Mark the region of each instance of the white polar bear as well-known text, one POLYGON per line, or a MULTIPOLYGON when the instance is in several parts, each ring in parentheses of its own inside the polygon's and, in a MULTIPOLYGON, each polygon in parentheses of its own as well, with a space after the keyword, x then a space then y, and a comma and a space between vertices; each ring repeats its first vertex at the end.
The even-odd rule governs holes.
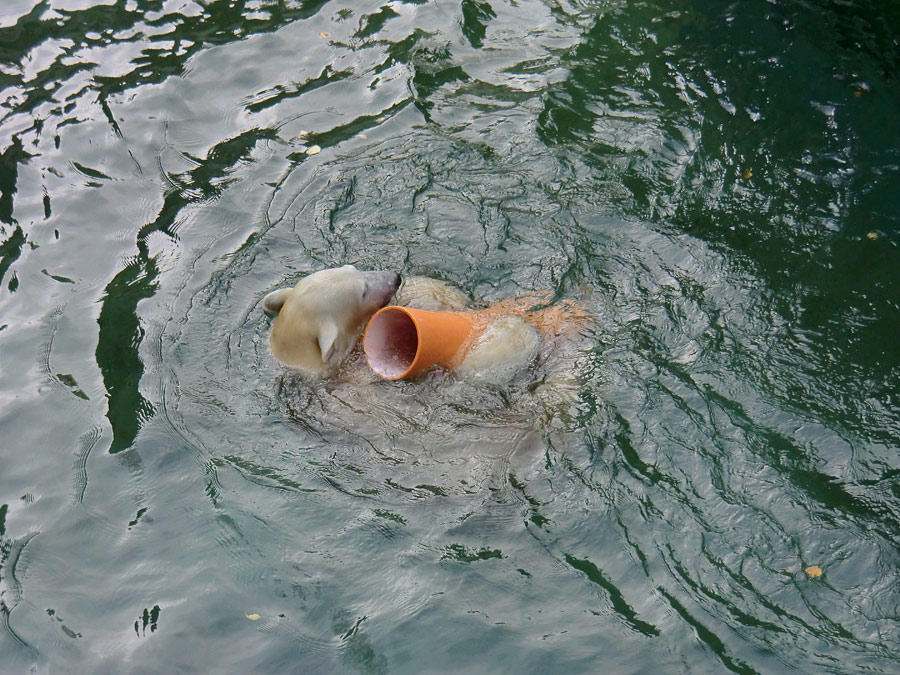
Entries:
POLYGON ((319 271, 305 277, 292 288, 280 289, 266 295, 262 303, 264 311, 274 317, 269 338, 271 352, 277 360, 308 375, 324 376, 336 369, 354 346, 368 319, 379 309, 387 304, 400 285, 400 275, 394 272, 363 272, 351 265, 319 271))
MULTIPOLYGON (((262 305, 267 314, 275 316, 270 333, 270 346, 273 356, 282 363, 310 375, 326 376, 338 367, 354 346, 367 322, 376 311, 394 299, 393 304, 433 311, 464 311, 469 308, 468 298, 459 290, 441 281, 422 277, 406 278, 400 288, 400 275, 394 272, 363 272, 350 265, 319 271, 309 275, 292 288, 276 290, 264 297, 262 305)), ((498 383, 508 381, 532 362, 541 350, 543 338, 558 332, 558 320, 534 321, 550 309, 531 312, 520 308, 530 306, 528 301, 514 300, 507 311, 500 303, 485 329, 472 343, 461 360, 453 366, 454 372, 472 380, 498 383)))

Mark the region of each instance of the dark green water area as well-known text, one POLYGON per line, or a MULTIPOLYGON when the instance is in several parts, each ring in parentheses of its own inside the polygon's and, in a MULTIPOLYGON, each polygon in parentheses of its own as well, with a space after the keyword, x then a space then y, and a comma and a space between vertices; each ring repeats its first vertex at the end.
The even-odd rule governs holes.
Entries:
POLYGON ((0 6, 0 662, 3 673, 898 673, 900 656, 900 2, 840 0, 4 0, 0 6), (539 403, 547 375, 540 362, 505 385, 478 384, 437 370, 413 382, 385 382, 366 372, 357 353, 341 376, 312 382, 284 369, 269 356, 262 296, 313 271, 346 263, 444 279, 481 302, 542 290, 582 304, 596 318, 573 367, 574 395, 552 411, 539 403))

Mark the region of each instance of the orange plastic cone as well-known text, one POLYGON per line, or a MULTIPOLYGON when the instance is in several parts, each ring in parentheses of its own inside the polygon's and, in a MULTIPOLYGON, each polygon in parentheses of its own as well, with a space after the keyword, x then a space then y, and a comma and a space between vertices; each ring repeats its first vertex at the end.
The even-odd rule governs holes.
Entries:
POLYGON ((369 365, 374 372, 387 379, 395 380, 414 376, 432 365, 452 365, 456 357, 461 354, 473 335, 474 323, 471 313, 425 311, 397 306, 387 306, 378 311, 368 323, 364 337, 364 349, 369 365))

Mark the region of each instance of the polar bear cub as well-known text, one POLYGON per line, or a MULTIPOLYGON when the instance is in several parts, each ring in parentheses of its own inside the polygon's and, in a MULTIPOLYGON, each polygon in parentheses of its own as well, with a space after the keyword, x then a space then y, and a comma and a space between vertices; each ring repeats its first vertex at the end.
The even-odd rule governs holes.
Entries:
POLYGON ((263 310, 274 318, 269 337, 271 354, 282 363, 310 375, 319 376, 327 374, 338 367, 353 347, 369 318, 379 309, 388 303, 400 285, 400 275, 395 272, 361 271, 349 264, 338 268, 322 270, 306 276, 292 288, 279 289, 266 295, 262 302, 263 310))
MULTIPOLYGON (((265 296, 262 302, 263 311, 274 317, 269 338, 271 352, 277 360, 308 375, 325 376, 335 370, 349 354, 371 316, 394 298, 394 304, 432 311, 462 311, 467 309, 468 299, 463 292, 442 281, 423 277, 409 277, 400 288, 400 275, 394 272, 361 271, 350 265, 311 273, 292 288, 276 290, 265 296)), ((455 365, 453 370, 469 380, 499 382, 508 380, 534 360, 542 340, 537 330, 519 316, 503 316, 493 320, 470 346, 461 361, 455 365)))

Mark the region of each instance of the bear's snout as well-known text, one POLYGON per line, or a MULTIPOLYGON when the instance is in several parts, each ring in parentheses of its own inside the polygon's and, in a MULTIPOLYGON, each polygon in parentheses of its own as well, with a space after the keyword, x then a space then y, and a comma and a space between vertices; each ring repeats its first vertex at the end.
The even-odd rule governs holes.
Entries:
POLYGON ((401 277, 399 273, 391 271, 371 271, 364 272, 366 284, 366 295, 367 305, 373 306, 377 309, 382 307, 388 304, 400 286, 401 282, 401 277))
POLYGON ((389 276, 389 286, 393 287, 394 291, 398 289, 401 283, 402 279, 400 274, 396 272, 386 272, 389 276))

